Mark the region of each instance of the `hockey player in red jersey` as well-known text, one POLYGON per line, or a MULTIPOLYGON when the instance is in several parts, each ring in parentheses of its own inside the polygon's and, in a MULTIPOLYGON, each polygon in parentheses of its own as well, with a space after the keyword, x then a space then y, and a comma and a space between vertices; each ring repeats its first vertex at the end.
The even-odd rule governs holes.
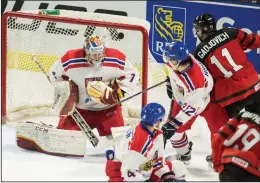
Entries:
POLYGON ((168 74, 169 72, 167 87, 167 92, 172 101, 172 107, 166 124, 164 124, 162 129, 167 140, 168 138, 177 152, 177 158, 188 164, 191 157, 191 149, 192 143, 188 143, 188 138, 185 132, 188 129, 190 129, 197 116, 204 117, 207 122, 209 129, 212 134, 216 133, 221 126, 229 119, 224 108, 214 102, 210 95, 213 85, 213 81, 212 77, 204 65, 195 59, 193 55, 189 54, 188 50, 184 44, 180 42, 172 42, 166 46, 162 57, 167 64, 168 74), (215 116, 219 116, 216 120, 215 116))
POLYGON ((226 124, 216 133, 212 139, 212 147, 213 151, 212 155, 214 168, 219 174, 220 181, 230 182, 254 182, 252 181, 260 182, 260 104, 257 108, 251 109, 247 111, 241 113, 235 117, 226 124))
MULTIPOLYGON (((214 80, 214 86, 212 91, 212 95, 218 104, 225 108, 230 119, 231 118, 238 114, 243 108, 247 108, 256 105, 260 104, 260 82, 259 77, 252 63, 248 60, 246 54, 243 52, 247 49, 253 49, 260 48, 260 36, 256 34, 248 34, 242 30, 234 28, 224 28, 217 31, 215 18, 210 13, 203 13, 195 18, 193 25, 195 32, 201 43, 195 48, 194 57, 205 65, 211 74, 214 80)), ((207 162, 211 160, 209 155, 207 162)))
POLYGON ((231 118, 238 114, 242 109, 260 103, 260 82, 259 77, 252 63, 248 60, 246 54, 243 52, 247 49, 253 49, 260 48, 260 36, 256 34, 248 34, 241 29, 231 28, 224 28, 216 31, 216 22, 214 17, 208 13, 203 13, 195 18, 193 25, 196 33, 201 42, 197 47, 194 54, 195 58, 203 63, 207 68, 211 74, 215 82, 213 90, 213 95, 216 100, 216 102, 226 109, 229 116, 231 118))
POLYGON ((117 138, 115 138, 115 147, 106 151, 107 158, 106 169, 106 174, 109 178, 109 181, 121 182, 126 181, 166 182, 185 181, 186 169, 185 165, 180 161, 165 161, 164 155, 163 136, 160 127, 161 122, 165 115, 165 110, 162 105, 155 103, 149 103, 141 110, 141 122, 133 127, 129 129, 117 138))
POLYGON ((138 72, 135 68, 126 58, 125 54, 116 49, 110 48, 106 48, 100 36, 92 35, 86 39, 83 48, 75 49, 67 51, 61 58, 60 60, 53 64, 50 70, 50 78, 53 85, 56 101, 54 110, 61 115, 58 126, 59 129, 74 130, 81 130, 69 114, 73 108, 74 105, 91 128, 97 128, 100 136, 110 136, 111 132, 110 128, 124 125, 123 117, 121 111, 121 106, 117 105, 113 107, 108 106, 114 104, 126 94, 131 94, 139 82, 139 76, 138 72), (75 87, 71 90, 71 83, 75 87), (72 81, 70 82, 64 78, 67 78, 72 81))

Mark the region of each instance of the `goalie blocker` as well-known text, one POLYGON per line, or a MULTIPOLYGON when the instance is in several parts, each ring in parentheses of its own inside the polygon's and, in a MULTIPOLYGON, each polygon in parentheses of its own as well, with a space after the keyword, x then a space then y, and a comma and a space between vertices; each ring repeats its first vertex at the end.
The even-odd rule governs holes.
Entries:
POLYGON ((79 100, 78 91, 78 86, 72 81, 67 78, 66 79, 65 81, 61 81, 55 82, 53 83, 54 91, 54 103, 52 107, 54 111, 54 114, 62 116, 67 116, 71 114, 74 110, 75 107, 79 100))

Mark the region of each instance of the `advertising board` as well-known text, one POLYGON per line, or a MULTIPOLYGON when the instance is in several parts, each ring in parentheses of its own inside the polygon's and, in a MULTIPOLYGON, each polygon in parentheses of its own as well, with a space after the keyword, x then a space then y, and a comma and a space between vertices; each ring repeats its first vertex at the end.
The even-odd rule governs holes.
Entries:
MULTIPOLYGON (((199 39, 193 34, 192 24, 195 17, 203 12, 208 12, 214 15, 217 20, 217 29, 220 29, 224 27, 232 27, 239 28, 249 33, 256 33, 260 35, 260 8, 256 6, 236 5, 229 4, 208 2, 196 1, 147 1, 147 20, 151 23, 149 47, 152 54, 158 62, 162 62, 161 55, 162 55, 162 51, 166 44, 175 40, 183 41, 187 45, 190 52, 194 52, 195 46, 199 43, 199 39)), ((255 50, 246 50, 249 59, 254 65, 260 74, 260 48, 255 50)))

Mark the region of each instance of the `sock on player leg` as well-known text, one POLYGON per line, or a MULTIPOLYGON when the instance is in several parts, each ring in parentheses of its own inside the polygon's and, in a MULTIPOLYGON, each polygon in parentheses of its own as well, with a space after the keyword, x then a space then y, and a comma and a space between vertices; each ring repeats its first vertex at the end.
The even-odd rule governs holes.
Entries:
POLYGON ((185 132, 181 132, 183 133, 175 133, 173 137, 170 140, 171 143, 173 148, 175 149, 177 153, 182 155, 188 152, 189 150, 188 138, 185 132))

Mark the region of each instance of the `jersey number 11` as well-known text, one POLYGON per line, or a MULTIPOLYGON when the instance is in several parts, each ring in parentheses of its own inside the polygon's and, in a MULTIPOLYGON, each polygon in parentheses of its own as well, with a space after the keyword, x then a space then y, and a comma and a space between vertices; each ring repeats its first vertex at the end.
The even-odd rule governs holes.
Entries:
MULTIPOLYGON (((240 65, 237 65, 232 58, 228 50, 226 49, 228 48, 224 48, 220 51, 222 52, 222 56, 226 58, 229 63, 233 68, 234 71, 237 71, 244 67, 240 65)), ((213 55, 210 59, 211 59, 211 63, 216 65, 220 71, 224 74, 224 77, 228 78, 232 76, 234 74, 230 71, 228 71, 222 66, 220 61, 216 58, 217 57, 213 55)))

